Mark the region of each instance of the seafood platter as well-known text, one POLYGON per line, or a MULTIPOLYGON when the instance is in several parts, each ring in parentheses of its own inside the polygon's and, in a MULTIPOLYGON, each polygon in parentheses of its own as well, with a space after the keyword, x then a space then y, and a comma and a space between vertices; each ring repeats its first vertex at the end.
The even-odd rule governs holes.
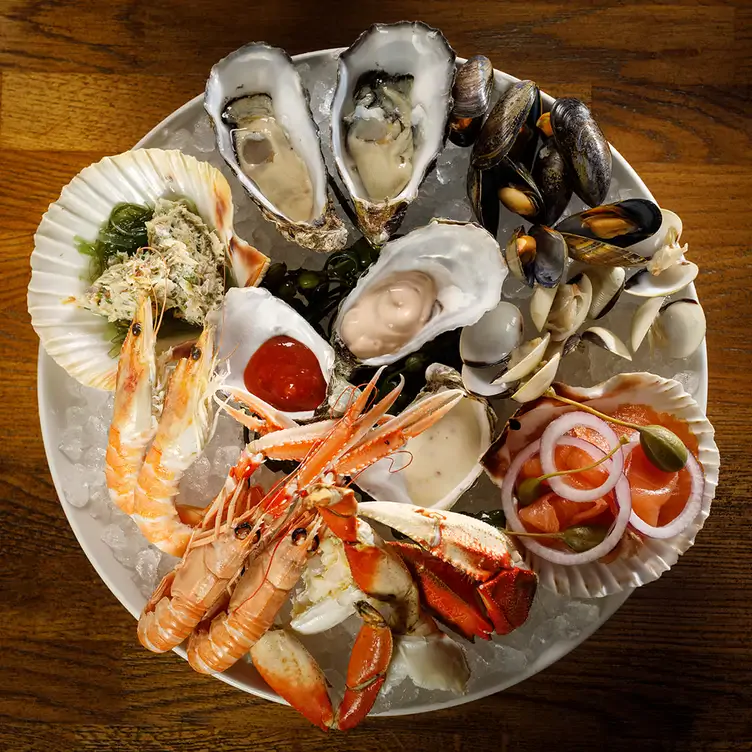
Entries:
POLYGON ((137 619, 134 637, 150 652, 178 651, 194 669, 266 698, 285 701, 321 729, 351 729, 370 715, 419 712, 469 701, 519 682, 564 655, 601 625, 636 588, 660 578, 693 543, 711 509, 720 459, 706 415, 705 316, 692 287, 699 270, 682 238, 682 219, 659 204, 608 140, 586 103, 574 98, 552 99, 532 82, 496 72, 486 56, 458 59, 442 33, 418 22, 368 28, 350 47, 295 57, 266 43, 249 43, 218 62, 208 75, 205 94, 174 113, 132 150, 83 168, 45 213, 35 237, 27 306, 40 341, 39 398, 45 445, 60 501, 85 552, 108 586, 137 619))

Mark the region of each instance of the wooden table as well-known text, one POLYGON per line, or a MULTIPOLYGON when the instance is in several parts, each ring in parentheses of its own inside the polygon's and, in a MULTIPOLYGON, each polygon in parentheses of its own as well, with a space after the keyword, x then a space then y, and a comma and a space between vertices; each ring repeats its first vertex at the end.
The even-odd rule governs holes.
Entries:
POLYGON ((146 2, 142 0, 0 0, 0 242, 3 300, 0 326, 1 526, 2 636, 0 640, 0 748, 7 750, 347 750, 713 750, 752 749, 752 547, 749 534, 752 463, 750 232, 751 165, 752 7, 745 0, 659 3, 488 2, 318 3, 240 3, 227 0, 146 2), (197 676, 176 656, 153 657, 137 645, 133 621, 97 577, 67 526, 47 469, 36 410, 36 338, 29 324, 25 300, 33 232, 48 204, 82 167, 106 154, 124 151, 171 111, 202 90, 211 64, 250 39, 266 39, 294 53, 349 44, 371 21, 419 17, 443 29, 459 54, 486 53, 498 68, 535 80, 551 94, 576 93, 590 101, 609 139, 632 163, 660 202, 681 214, 693 258, 703 269, 696 285, 708 316, 710 374, 709 418, 714 422, 723 461, 721 483, 711 517, 694 548, 659 582, 641 590, 589 641, 550 669, 501 695, 441 713, 367 722, 350 735, 322 735, 289 709, 244 695, 219 682, 197 676))

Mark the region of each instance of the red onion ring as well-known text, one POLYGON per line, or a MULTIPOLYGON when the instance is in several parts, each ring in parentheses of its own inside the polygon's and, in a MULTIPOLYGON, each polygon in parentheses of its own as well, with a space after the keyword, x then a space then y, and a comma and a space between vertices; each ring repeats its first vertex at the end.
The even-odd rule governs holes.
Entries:
MULTIPOLYGON (((584 411, 567 412, 550 423, 541 436, 540 457, 543 473, 548 475, 558 471, 555 461, 555 448, 561 443, 561 439, 571 430, 577 426, 583 425, 597 431, 607 442, 612 450, 620 446, 619 439, 613 430, 604 420, 584 411)), ((624 460, 622 450, 618 449, 612 457, 608 478, 599 486, 592 489, 584 489, 573 487, 565 481, 563 476, 557 476, 546 479, 552 491, 564 499, 576 502, 589 502, 597 500, 614 489, 623 472, 624 460)))
MULTIPOLYGON (((701 510, 705 481, 703 472, 698 462, 689 450, 686 467, 690 474, 691 480, 691 487, 689 496, 682 512, 673 520, 665 525, 659 526, 652 526, 639 517, 635 511, 631 511, 630 525, 641 534, 654 539, 666 539, 674 537, 684 531, 692 522, 701 510)), ((639 439, 635 439, 623 448, 625 460, 639 443, 639 439)))
MULTIPOLYGON (((579 553, 569 553, 550 548, 540 543, 535 539, 520 535, 519 539, 528 550, 543 559, 552 563, 567 566, 586 564, 595 561, 613 550, 626 530, 632 512, 631 501, 631 489, 625 476, 621 472, 614 487, 618 513, 612 528, 601 543, 585 552, 579 553)), ((502 505, 508 525, 512 531, 522 533, 527 532, 517 513, 514 491, 517 478, 525 462, 540 451, 541 439, 527 446, 516 455, 509 468, 502 483, 501 492, 502 505)), ((596 460, 604 454, 599 448, 575 437, 562 437, 566 444, 576 446, 585 450, 596 460)))

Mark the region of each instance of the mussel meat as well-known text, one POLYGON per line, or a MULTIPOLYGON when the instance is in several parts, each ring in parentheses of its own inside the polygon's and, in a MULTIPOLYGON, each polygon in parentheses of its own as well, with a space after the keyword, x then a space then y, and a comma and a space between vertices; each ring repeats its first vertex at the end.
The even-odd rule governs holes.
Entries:
POLYGON ((544 205, 542 197, 531 175, 525 166, 520 163, 515 163, 510 157, 505 157, 499 166, 495 167, 498 199, 508 210, 530 221, 535 221, 541 216, 544 210, 544 205))
POLYGON ((560 282, 567 267, 567 248, 563 237, 556 230, 540 225, 535 225, 525 232, 523 227, 517 228, 513 233, 504 250, 504 256, 512 274, 532 287, 537 284, 547 288, 555 288, 560 282))
POLYGON ((661 212, 657 205, 646 199, 629 199, 622 201, 595 207, 565 218, 556 225, 556 229, 563 235, 572 257, 585 263, 610 266, 641 266, 645 264, 645 258, 641 255, 632 252, 629 247, 653 235, 661 225, 661 212))

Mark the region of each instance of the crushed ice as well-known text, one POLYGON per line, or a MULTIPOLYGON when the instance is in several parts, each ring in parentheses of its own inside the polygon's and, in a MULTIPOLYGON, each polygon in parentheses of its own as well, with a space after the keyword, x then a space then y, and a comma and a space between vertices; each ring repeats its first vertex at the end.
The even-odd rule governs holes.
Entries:
MULTIPOLYGON (((68 461, 65 500, 71 506, 84 509, 102 525, 102 540, 109 546, 115 559, 129 571, 145 598, 149 596, 161 577, 173 567, 176 560, 146 543, 129 517, 111 504, 104 480, 104 461, 108 427, 112 413, 112 395, 83 387, 67 376, 68 401, 65 416, 66 427, 60 436, 59 449, 68 461)), ((488 690, 502 683, 511 684, 552 647, 581 639, 584 633, 592 630, 609 604, 609 598, 587 601, 567 598, 539 589, 526 625, 506 637, 463 643, 472 672, 468 692, 488 690)), ((238 233, 270 256, 296 266, 320 267, 325 256, 304 250, 283 239, 272 224, 262 218, 216 150, 209 120, 202 111, 195 122, 184 122, 180 130, 159 132, 148 145, 182 150, 221 169, 230 182, 235 200, 235 225, 238 233)), ((695 397, 700 387, 700 353, 678 362, 644 345, 630 363, 592 346, 564 359, 558 378, 588 387, 622 371, 646 370, 677 379, 695 397)), ((464 191, 470 152, 448 143, 416 200, 409 209, 401 230, 414 229, 438 215, 468 221, 473 215, 464 191)), ((223 415, 204 454, 184 476, 180 490, 183 502, 203 507, 220 488, 229 468, 238 460, 243 432, 235 422, 223 415)), ((341 187, 331 156, 330 112, 337 61, 333 58, 323 63, 308 61, 297 66, 311 95, 311 111, 320 131, 328 168, 341 187)), ((348 654, 341 645, 350 644, 359 627, 358 618, 352 617, 328 633, 301 638, 318 658, 336 693, 343 690, 348 654)), ((373 710, 377 712, 393 707, 404 708, 451 698, 450 693, 422 690, 402 675, 391 674, 373 710)), ((597 324, 611 328, 624 340, 628 340, 630 320, 639 300, 624 294, 616 308, 597 324)), ((478 509, 496 505, 497 489, 484 477, 461 499, 461 507, 478 509)), ((505 296, 524 308, 531 291, 510 277, 504 289, 505 296)), ((504 239, 523 220, 503 210, 498 237, 504 239)), ((607 200, 619 200, 637 195, 633 189, 621 186, 615 175, 607 200)), ((516 407, 509 401, 494 401, 502 420, 516 407)), ((582 210, 585 206, 575 197, 568 208, 568 213, 582 210)), ((352 241, 359 235, 347 221, 352 241)))

